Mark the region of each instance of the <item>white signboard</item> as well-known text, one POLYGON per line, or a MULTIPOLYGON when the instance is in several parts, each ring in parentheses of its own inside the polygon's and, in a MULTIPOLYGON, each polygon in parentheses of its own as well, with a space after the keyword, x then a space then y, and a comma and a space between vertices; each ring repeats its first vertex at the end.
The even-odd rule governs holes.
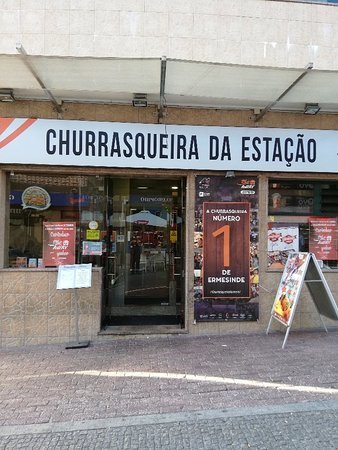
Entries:
POLYGON ((326 130, 228 127, 122 123, 13 118, 0 118, 0 163, 34 164, 76 166, 91 166, 209 170, 234 170, 267 171, 295 172, 327 172, 338 173, 338 131, 326 130), (31 147, 35 152, 27 151, 31 147))
POLYGON ((86 288, 91 287, 92 275, 92 264, 79 264, 75 265, 64 265, 58 267, 57 289, 86 288))

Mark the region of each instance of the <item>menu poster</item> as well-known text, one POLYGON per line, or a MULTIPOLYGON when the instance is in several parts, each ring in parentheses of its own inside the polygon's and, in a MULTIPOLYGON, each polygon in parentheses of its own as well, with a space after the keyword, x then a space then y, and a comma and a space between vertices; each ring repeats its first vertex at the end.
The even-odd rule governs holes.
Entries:
POLYGON ((203 241, 203 296, 209 298, 238 298, 250 297, 250 204, 246 202, 205 202, 203 205, 203 228, 204 232, 203 241))
POLYGON ((318 260, 334 260, 338 259, 337 243, 338 223, 338 218, 316 217, 309 217, 309 226, 310 230, 309 237, 309 252, 313 253, 318 260))
POLYGON ((89 264, 67 265, 60 265, 58 268, 57 289, 85 288, 91 287, 92 277, 92 265, 90 262, 89 264))
POLYGON ((272 313, 274 317, 287 326, 291 323, 293 310, 298 298, 310 255, 309 253, 290 253, 284 270, 274 303, 272 313))
POLYGON ((75 252, 76 230, 76 222, 43 222, 43 259, 45 267, 51 267, 75 263, 75 252))

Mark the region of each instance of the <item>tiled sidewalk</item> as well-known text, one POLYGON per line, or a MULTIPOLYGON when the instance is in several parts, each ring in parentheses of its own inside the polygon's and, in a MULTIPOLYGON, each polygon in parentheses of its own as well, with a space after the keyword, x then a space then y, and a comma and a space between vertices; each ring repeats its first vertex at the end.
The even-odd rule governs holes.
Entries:
POLYGON ((88 348, 78 349, 67 349, 63 346, 42 346, 0 350, 0 425, 4 426, 102 419, 127 416, 208 410, 222 408, 256 407, 303 402, 314 402, 338 399, 338 331, 327 332, 291 332, 286 347, 282 350, 283 334, 198 337, 184 335, 162 336, 146 336, 134 338, 113 338, 104 342, 92 342, 88 348))

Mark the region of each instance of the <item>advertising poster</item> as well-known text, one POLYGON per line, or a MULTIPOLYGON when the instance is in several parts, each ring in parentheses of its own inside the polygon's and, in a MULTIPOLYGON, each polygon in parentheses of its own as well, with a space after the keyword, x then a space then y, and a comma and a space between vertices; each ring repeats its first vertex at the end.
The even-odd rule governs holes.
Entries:
POLYGON ((268 252, 285 251, 292 251, 294 252, 299 251, 299 230, 298 225, 284 226, 269 224, 268 237, 268 252))
POLYGON ((229 202, 222 202, 216 203, 205 202, 203 205, 203 231, 204 235, 203 246, 203 294, 204 298, 227 298, 231 297, 236 298, 250 297, 249 289, 250 273, 250 267, 249 254, 250 248, 249 235, 250 213, 250 204, 243 202, 239 203, 229 202))
POLYGON ((101 256, 103 252, 103 244, 102 242, 84 241, 83 240, 82 247, 82 255, 85 256, 101 256))
POLYGON ((338 229, 337 218, 314 217, 310 217, 309 220, 310 233, 309 234, 309 251, 314 254, 318 260, 334 260, 338 259, 337 238, 338 229))
POLYGON ((231 172, 228 176, 224 175, 210 176, 196 176, 194 246, 194 315, 196 322, 205 321, 257 321, 259 317, 259 302, 258 219, 258 179, 254 177, 237 177, 231 172), (238 224, 237 228, 229 216, 233 216, 238 224), (240 211, 238 214, 228 213, 224 211, 240 211), (215 214, 211 213, 211 209, 220 210, 215 214))
POLYGON ((298 298, 304 276, 307 266, 308 259, 311 255, 308 253, 290 253, 284 270, 280 284, 278 289, 273 307, 273 316, 288 327, 292 320, 292 312, 298 298))
POLYGON ((86 232, 86 240, 99 240, 101 236, 100 230, 94 229, 87 229, 86 232))
POLYGON ((75 252, 76 230, 76 222, 43 222, 43 259, 45 267, 73 264, 75 263, 75 252))
POLYGON ((303 251, 304 247, 304 238, 300 231, 298 224, 291 224, 268 222, 267 246, 268 252, 268 267, 271 269, 284 270, 289 254, 294 252, 303 251))

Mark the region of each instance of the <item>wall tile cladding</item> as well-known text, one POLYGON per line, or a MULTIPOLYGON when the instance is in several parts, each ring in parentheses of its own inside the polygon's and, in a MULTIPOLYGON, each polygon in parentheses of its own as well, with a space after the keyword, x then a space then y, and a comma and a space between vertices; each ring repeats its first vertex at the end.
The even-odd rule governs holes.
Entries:
POLYGON ((64 0, 56 2, 52 0, 32 0, 23 2, 8 0, 1 0, 0 5, 0 53, 16 53, 15 44, 20 41, 28 53, 61 56, 126 57, 160 57, 165 55, 169 58, 194 59, 213 62, 288 67, 303 67, 310 61, 319 69, 338 69, 337 51, 338 47, 338 6, 278 1, 248 0, 185 0, 131 0, 127 1, 117 0, 64 0))
MULTIPOLYGON (((22 269, 17 271, 13 270, 5 270, 0 273, 0 347, 23 345, 75 342, 76 338, 76 312, 74 291, 70 289, 56 290, 57 271, 37 271, 22 269)), ((101 293, 101 272, 93 270, 92 288, 77 290, 79 314, 79 334, 81 339, 89 340, 95 338, 100 329, 101 293)))
MULTIPOLYGON (((136 123, 157 123, 157 107, 150 106, 146 108, 136 108, 124 105, 110 105, 66 103, 62 109, 62 113, 58 114, 53 107, 52 103, 47 101, 43 102, 17 101, 13 103, 0 103, 0 117, 38 117, 46 119, 101 121, 136 123)), ((219 109, 201 109, 168 107, 166 117, 166 123, 178 125, 230 126, 253 127, 252 111, 245 110, 241 111, 231 111, 219 109)), ((323 114, 313 116, 296 113, 284 113, 268 112, 260 121, 260 127, 317 129, 328 130, 338 130, 337 115, 323 114)))

